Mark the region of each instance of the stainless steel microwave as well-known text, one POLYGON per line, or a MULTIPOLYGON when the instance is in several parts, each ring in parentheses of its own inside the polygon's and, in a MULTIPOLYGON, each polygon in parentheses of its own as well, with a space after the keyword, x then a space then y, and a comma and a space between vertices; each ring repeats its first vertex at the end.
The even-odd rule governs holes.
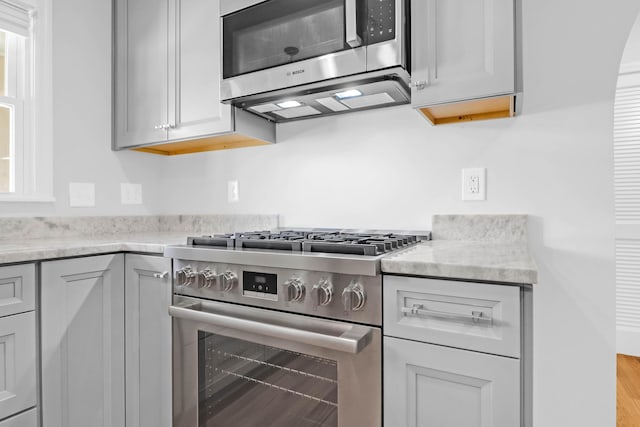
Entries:
POLYGON ((290 111, 302 112, 315 110, 319 113, 338 113, 346 110, 373 107, 383 104, 405 103, 409 101, 408 46, 406 22, 408 2, 404 0, 221 0, 222 47, 222 65, 221 100, 273 120, 279 121, 300 118, 290 111))

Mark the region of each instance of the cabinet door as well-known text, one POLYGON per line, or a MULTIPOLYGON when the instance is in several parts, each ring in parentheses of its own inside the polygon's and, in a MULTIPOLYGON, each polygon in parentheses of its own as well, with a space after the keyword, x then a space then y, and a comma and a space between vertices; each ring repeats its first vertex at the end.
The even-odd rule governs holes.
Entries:
POLYGON ((115 0, 115 44, 115 85, 116 89, 115 104, 115 135, 114 148, 120 148, 165 141, 167 137, 167 131, 162 125, 168 125, 167 100, 168 92, 167 61, 168 31, 167 27, 168 11, 168 0, 115 0))
POLYGON ((18 415, 0 422, 0 427, 38 427, 37 414, 37 409, 34 409, 24 412, 18 415))
POLYGON ((35 312, 31 312, 0 318, 0 420, 36 405, 36 331, 35 312))
POLYGON ((412 87, 412 105, 416 107, 513 93, 515 89, 515 65, 514 0, 412 0, 411 28, 412 36, 412 81, 417 84, 424 82, 424 86, 412 87))
POLYGON ((125 335, 126 391, 126 427, 171 427, 172 402, 171 397, 171 319, 168 313, 168 308, 171 302, 171 260, 167 258, 127 254, 125 260, 125 322, 127 326, 125 335))
POLYGON ((125 425, 124 402, 124 259, 122 254, 118 254, 47 262, 42 263, 41 276, 41 330, 42 352, 42 414, 44 427, 113 427, 125 425))
POLYGON ((383 312, 385 335, 488 353, 519 358, 521 350, 520 288, 515 286, 385 275, 383 279, 383 312))
POLYGON ((23 265, 6 266, 0 268, 0 317, 28 311, 34 310, 35 306, 35 264, 21 264, 23 265))
POLYGON ((232 130, 231 107, 220 102, 221 58, 221 39, 219 0, 169 0, 171 7, 169 58, 169 118, 172 126, 169 131, 169 140, 177 140, 203 136, 232 130))
POLYGON ((518 359, 504 357, 399 339, 384 337, 384 418, 386 427, 515 427, 521 425, 520 410, 520 364, 518 359))

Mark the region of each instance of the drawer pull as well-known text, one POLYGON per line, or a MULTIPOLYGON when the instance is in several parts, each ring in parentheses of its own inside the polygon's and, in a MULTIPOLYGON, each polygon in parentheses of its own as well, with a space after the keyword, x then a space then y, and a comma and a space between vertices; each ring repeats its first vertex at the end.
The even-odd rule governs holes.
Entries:
POLYGON ((474 323, 479 323, 481 322, 491 324, 493 320, 491 317, 485 317, 484 313, 480 311, 472 311, 470 315, 423 309, 425 307, 421 304, 415 304, 411 307, 402 307, 401 312, 408 316, 442 317, 454 320, 472 321, 474 323))

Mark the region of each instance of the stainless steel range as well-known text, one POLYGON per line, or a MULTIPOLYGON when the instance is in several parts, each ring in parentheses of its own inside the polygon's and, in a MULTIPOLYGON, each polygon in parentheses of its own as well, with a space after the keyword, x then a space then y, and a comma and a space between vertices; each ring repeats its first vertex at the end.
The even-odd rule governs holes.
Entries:
POLYGON ((375 427, 381 425, 381 366, 382 283, 379 260, 387 254, 408 247, 429 236, 373 232, 369 233, 323 230, 291 230, 276 232, 251 232, 188 238, 187 245, 166 247, 165 255, 174 258, 174 303, 169 310, 174 319, 173 328, 174 427, 216 426, 253 427, 263 426, 280 427, 304 426, 327 427, 375 427))

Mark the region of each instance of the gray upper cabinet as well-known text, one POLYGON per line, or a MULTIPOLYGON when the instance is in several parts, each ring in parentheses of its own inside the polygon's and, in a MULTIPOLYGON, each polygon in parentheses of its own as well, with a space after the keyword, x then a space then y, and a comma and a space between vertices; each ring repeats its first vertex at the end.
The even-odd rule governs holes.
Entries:
POLYGON ((169 84, 168 79, 168 10, 167 0, 116 0, 116 23, 115 27, 116 41, 116 79, 115 114, 116 122, 115 147, 121 148, 160 142, 168 140, 168 131, 162 126, 169 122, 168 107, 169 84))
POLYGON ((41 264, 41 303, 42 407, 43 427, 104 427, 125 426, 124 305, 124 254, 117 254, 46 262, 41 264))
POLYGON ((116 0, 116 137, 115 148, 122 148, 162 142, 191 139, 232 130, 231 106, 219 103, 220 60, 219 49, 220 26, 218 1, 196 0, 116 0))
POLYGON ((168 155, 265 144, 275 142, 275 125, 261 118, 237 111, 229 105, 220 103, 220 81, 221 73, 219 0, 115 0, 115 56, 114 149, 133 148, 152 153, 168 155))
POLYGON ((169 113, 169 124, 175 126, 169 128, 169 140, 187 139, 196 136, 232 131, 231 106, 220 103, 221 56, 219 52, 220 36, 219 0, 169 0, 170 10, 174 10, 173 17, 174 26, 170 30, 170 39, 175 39, 175 44, 170 44, 169 113))
POLYGON ((519 82, 517 20, 519 9, 518 0, 411 0, 412 62, 412 104, 434 123, 504 117, 512 115, 514 107, 512 95, 518 91, 519 82))

